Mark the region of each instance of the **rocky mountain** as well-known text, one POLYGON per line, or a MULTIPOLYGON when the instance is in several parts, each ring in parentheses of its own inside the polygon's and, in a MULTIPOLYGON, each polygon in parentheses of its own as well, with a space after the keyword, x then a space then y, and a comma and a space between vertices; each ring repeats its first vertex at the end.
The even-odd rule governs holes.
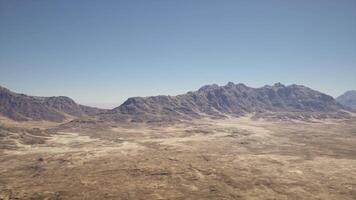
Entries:
POLYGON ((337 101, 341 104, 352 109, 356 110, 356 91, 354 90, 350 90, 352 91, 348 91, 336 98, 337 101))
POLYGON ((256 88, 249 87, 243 84, 235 84, 231 82, 224 86, 219 86, 215 84, 204 86, 196 91, 176 96, 166 96, 136 97, 130 98, 118 107, 99 116, 104 120, 129 121, 155 121, 198 118, 206 116, 214 118, 220 118, 226 116, 240 116, 247 113, 258 112, 333 112, 345 109, 334 98, 330 96, 300 85, 295 85, 285 86, 279 83, 273 85, 256 88))
POLYGON ((287 86, 277 83, 271 86, 266 86, 258 88, 249 87, 243 84, 235 84, 231 82, 224 86, 219 86, 215 84, 201 87, 199 90, 176 96, 167 96, 137 97, 130 98, 118 107, 111 110, 106 110, 79 105, 70 98, 61 96, 57 97, 37 97, 14 93, 7 89, 0 87, 0 115, 19 121, 24 120, 43 120, 60 122, 67 118, 80 118, 92 116, 92 119, 104 121, 139 122, 172 121, 183 119, 187 120, 205 117, 214 118, 222 118, 228 116, 240 116, 248 113, 285 112, 315 112, 322 113, 342 111, 346 108, 337 102, 334 98, 330 96, 300 85, 293 85, 287 86))
POLYGON ((5 88, 0 87, 0 115, 4 116, 17 121, 36 120, 44 120, 49 121, 60 122, 69 117, 74 118, 88 116, 92 116, 105 111, 101 109, 84 106, 78 104, 71 99, 70 98, 61 96, 57 97, 38 97, 15 93, 5 88))

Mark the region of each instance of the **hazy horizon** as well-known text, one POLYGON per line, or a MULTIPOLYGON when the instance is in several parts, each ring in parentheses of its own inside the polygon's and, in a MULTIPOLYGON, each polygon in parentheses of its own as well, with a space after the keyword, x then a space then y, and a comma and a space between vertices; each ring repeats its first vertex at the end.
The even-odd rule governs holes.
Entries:
POLYGON ((198 89, 203 85, 212 84, 224 85, 228 82, 243 83, 252 87, 259 87, 280 82, 286 85, 300 84, 336 97, 348 90, 356 90, 356 1, 349 0, 335 1, 278 1, 250 1, 246 2, 232 1, 105 1, 0 1, 0 85, 16 92, 39 96, 67 96, 84 105, 111 107, 120 104, 129 97, 138 96, 167 95, 175 95, 198 89))
MULTIPOLYGON (((107 109, 111 109, 117 107, 123 103, 127 100, 127 98, 134 97, 149 97, 147 96, 137 95, 139 96, 130 96, 123 100, 118 102, 104 102, 106 103, 98 102, 85 102, 83 103, 78 101, 74 99, 77 102, 83 105, 91 106, 101 108, 107 109)), ((189 90, 186 91, 181 93, 175 94, 154 94, 148 96, 152 96, 165 95, 174 96, 186 93, 193 91, 196 91, 202 87, 208 85, 212 85, 217 83, 212 83, 210 84, 206 84, 201 86, 201 87, 189 90)), ((281 82, 275 82, 277 83, 270 84, 266 84, 262 86, 252 87, 253 88, 258 88, 269 85, 270 86, 281 82)), ((25 93, 23 94, 33 96, 45 97, 47 95, 36 95, 25 93)), ((20 93, 24 93, 13 89, 5 87, 13 92, 20 93)), ((216 85, 223 86, 227 84, 232 81, 230 81, 225 84, 218 84, 216 85)), ((345 90, 345 92, 336 96, 332 96, 335 98, 345 93, 346 92, 345 90)), ((64 95, 49 95, 52 96, 66 96, 64 95)), ((282 83, 280 83, 286 86, 292 85, 290 84, 286 85, 282 83)), ((351 89, 352 90, 346 90, 349 91, 356 91, 351 89)), ((233 84, 239 84, 240 82, 236 83, 233 84)), ((0 85, 0 86, 4 87, 4 85, 0 85)), ((252 86, 248 85, 246 86, 250 87, 252 86)), ((298 85, 302 85, 302 84, 296 84, 298 85)), ((326 92, 320 91, 321 92, 325 93, 326 92)), ((73 97, 67 96, 71 98, 73 97)), ((307 86, 305 85, 303 85, 303 86, 307 86)))

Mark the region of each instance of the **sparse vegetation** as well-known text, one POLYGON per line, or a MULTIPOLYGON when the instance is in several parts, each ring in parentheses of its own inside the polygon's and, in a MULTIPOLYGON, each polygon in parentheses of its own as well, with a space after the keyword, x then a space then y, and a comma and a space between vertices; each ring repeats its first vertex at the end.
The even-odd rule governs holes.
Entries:
MULTIPOLYGON (((243 117, 217 120, 205 119, 192 122, 155 126, 151 124, 127 124, 123 125, 107 123, 95 124, 81 124, 81 130, 74 126, 64 126, 49 137, 38 135, 46 143, 21 143, 21 137, 14 137, 1 143, 12 142, 18 145, 11 148, 3 145, 0 157, 0 197, 4 199, 145 199, 262 199, 266 197, 276 199, 354 199, 356 195, 356 151, 355 118, 341 120, 327 119, 313 119, 316 121, 304 121, 296 119, 292 121, 276 121, 243 117)), ((18 134, 11 131, 11 135, 18 134)))

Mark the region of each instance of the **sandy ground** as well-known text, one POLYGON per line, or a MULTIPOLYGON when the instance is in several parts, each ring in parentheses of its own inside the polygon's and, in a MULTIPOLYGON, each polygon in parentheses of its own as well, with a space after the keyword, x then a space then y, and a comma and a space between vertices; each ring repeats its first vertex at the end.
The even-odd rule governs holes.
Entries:
POLYGON ((274 199, 356 199, 356 120, 337 121, 329 120, 318 120, 310 122, 296 121, 287 121, 275 122, 260 120, 253 120, 249 117, 220 120, 203 120, 186 123, 158 126, 143 124, 120 125, 116 124, 87 124, 41 131, 27 131, 27 129, 3 129, 0 138, 0 199, 152 199, 274 199))

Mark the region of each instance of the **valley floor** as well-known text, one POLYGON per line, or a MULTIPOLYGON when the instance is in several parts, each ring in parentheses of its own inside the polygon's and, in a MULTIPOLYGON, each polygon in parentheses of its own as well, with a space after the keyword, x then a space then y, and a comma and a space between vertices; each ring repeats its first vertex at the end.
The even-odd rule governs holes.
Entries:
POLYGON ((356 199, 356 120, 324 120, 304 122, 300 121, 277 121, 255 120, 248 117, 220 120, 205 120, 169 125, 161 125, 133 124, 129 125, 101 124, 80 124, 73 126, 63 126, 43 132, 38 130, 30 131, 6 128, 0 135, 0 199, 130 199, 193 199, 244 199, 248 200, 259 199, 340 199, 351 200, 356 199))

